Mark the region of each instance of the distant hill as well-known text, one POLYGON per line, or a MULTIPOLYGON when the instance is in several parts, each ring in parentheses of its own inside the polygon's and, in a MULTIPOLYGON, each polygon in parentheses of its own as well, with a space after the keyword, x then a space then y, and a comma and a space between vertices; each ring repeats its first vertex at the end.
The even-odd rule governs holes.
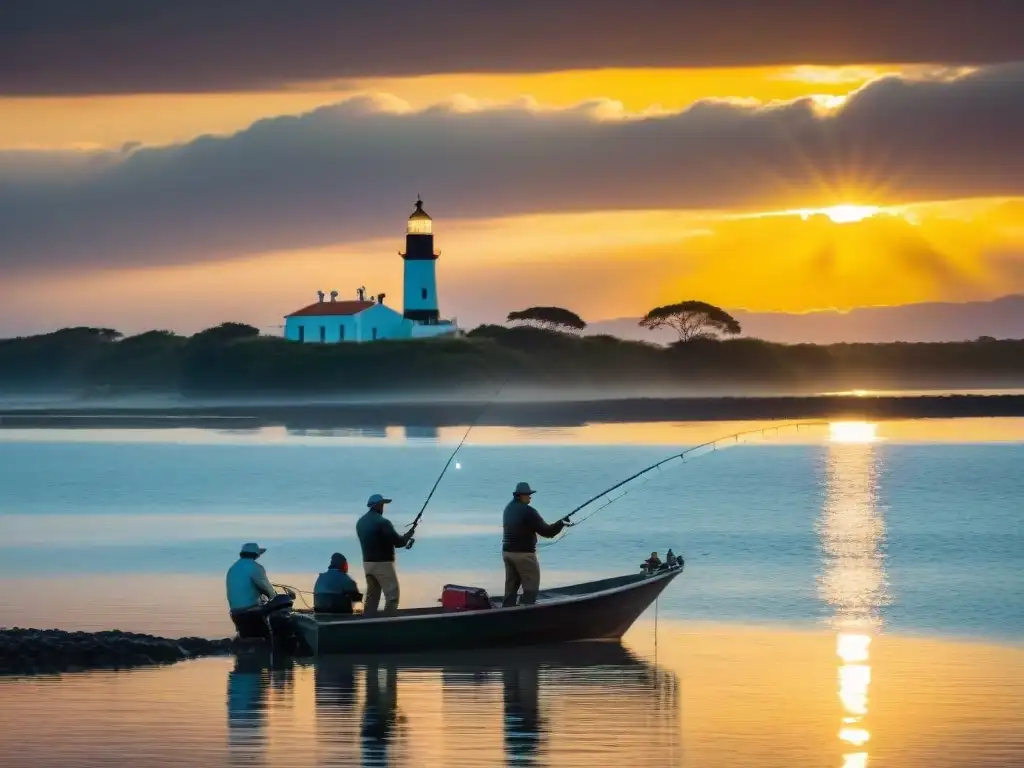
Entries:
MULTIPOLYGON (((730 311, 743 327, 744 335, 776 342, 827 344, 847 342, 873 343, 966 341, 988 336, 999 339, 1024 339, 1024 295, 1017 294, 987 301, 961 303, 943 302, 922 303, 888 307, 859 308, 848 312, 822 311, 801 314, 748 312, 740 310, 730 311)), ((589 334, 609 334, 625 339, 668 343, 676 338, 671 330, 648 331, 638 326, 638 318, 619 318, 591 323, 585 332, 589 334)))

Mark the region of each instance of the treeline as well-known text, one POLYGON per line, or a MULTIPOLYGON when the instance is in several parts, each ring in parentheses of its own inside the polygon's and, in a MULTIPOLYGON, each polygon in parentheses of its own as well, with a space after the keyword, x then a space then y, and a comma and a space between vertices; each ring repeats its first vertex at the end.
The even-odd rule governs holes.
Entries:
POLYGON ((115 330, 80 327, 37 336, 0 340, 0 389, 9 392, 75 391, 100 395, 148 392, 170 392, 191 395, 445 391, 496 386, 500 382, 543 388, 589 388, 630 387, 714 390, 724 394, 751 391, 804 392, 864 388, 1024 386, 1024 340, 983 340, 959 343, 833 344, 777 344, 749 338, 723 339, 700 337, 666 347, 607 336, 581 336, 533 326, 480 326, 463 337, 359 344, 301 344, 259 335, 255 327, 230 322, 188 337, 161 330, 123 338, 115 330))

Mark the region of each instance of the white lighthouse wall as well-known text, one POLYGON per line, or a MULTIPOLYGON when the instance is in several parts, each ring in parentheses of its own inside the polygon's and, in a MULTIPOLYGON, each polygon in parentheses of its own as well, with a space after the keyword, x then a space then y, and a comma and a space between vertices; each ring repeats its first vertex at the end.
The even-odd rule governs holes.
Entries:
POLYGON ((285 339, 310 343, 321 343, 321 328, 323 328, 323 343, 358 342, 391 339, 406 339, 411 337, 412 323, 404 319, 403 315, 387 305, 379 304, 354 315, 294 316, 285 319, 285 339))
POLYGON ((436 260, 421 260, 407 259, 404 263, 404 301, 403 306, 405 311, 416 310, 439 310, 436 279, 436 260))

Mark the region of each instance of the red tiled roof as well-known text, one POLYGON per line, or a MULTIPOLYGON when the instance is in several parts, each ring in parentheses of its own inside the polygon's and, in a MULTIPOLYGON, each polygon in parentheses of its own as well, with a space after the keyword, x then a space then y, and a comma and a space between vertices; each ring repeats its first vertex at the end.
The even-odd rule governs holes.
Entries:
POLYGON ((333 302, 327 301, 313 303, 286 316, 287 317, 314 316, 345 316, 354 315, 374 306, 375 302, 354 300, 333 302))

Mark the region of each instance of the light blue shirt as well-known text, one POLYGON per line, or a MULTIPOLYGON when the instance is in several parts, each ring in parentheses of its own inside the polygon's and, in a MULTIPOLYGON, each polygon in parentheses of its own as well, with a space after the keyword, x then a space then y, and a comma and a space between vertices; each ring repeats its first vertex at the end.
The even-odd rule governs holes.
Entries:
POLYGON ((276 593, 268 578, 264 567, 252 558, 239 558, 229 569, 226 576, 226 584, 227 598, 230 610, 235 611, 243 610, 259 606, 261 596, 265 596, 269 599, 274 597, 276 593))

